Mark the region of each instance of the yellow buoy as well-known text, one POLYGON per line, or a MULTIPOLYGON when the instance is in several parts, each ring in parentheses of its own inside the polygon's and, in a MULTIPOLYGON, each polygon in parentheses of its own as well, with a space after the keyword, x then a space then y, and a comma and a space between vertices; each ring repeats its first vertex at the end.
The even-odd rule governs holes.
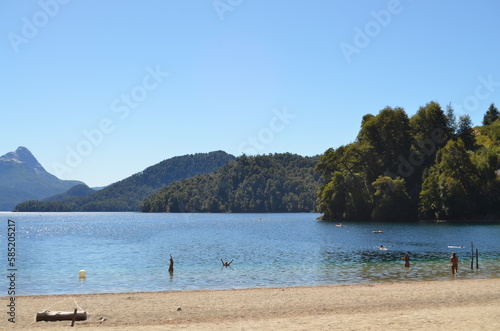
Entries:
POLYGON ((84 270, 80 270, 79 273, 79 278, 86 278, 86 271, 84 270))

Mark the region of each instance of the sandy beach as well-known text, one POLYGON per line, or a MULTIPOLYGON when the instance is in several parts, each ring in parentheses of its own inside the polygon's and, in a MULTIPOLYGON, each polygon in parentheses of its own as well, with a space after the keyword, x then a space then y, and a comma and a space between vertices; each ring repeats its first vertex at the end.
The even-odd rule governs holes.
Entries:
MULTIPOLYGON (((90 330, 245 330, 500 330, 500 279, 482 280, 458 280, 427 282, 381 284, 235 290, 136 293, 16 297, 16 324, 8 323, 4 313, 1 329, 21 328, 26 329, 67 329, 72 321, 45 322, 34 322, 37 311, 72 311, 76 308, 87 311, 88 317, 86 321, 76 322, 75 327, 90 330)), ((9 298, 3 297, 2 302, 7 302, 9 298)))

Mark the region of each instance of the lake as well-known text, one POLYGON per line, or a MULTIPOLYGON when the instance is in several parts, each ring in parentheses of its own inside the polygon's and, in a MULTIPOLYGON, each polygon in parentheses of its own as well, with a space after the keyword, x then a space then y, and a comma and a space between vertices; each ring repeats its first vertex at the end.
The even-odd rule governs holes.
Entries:
MULTIPOLYGON (((16 223, 16 295, 69 294, 230 289, 358 284, 460 279, 500 278, 500 225, 449 224, 445 223, 346 223, 344 227, 337 227, 335 223, 315 220, 320 214, 154 214, 128 213, 17 213, 1 212, 2 228, 0 235, 3 249, 3 267, 0 273, 3 280, 8 274, 7 254, 8 218, 16 223), (452 276, 448 260, 454 250, 460 259, 458 275, 452 276), (479 251, 479 269, 470 269, 471 241, 479 251), (401 258, 408 251, 411 257, 411 268, 404 268, 401 258), (168 273, 170 253, 176 262, 173 276, 168 273), (234 261, 228 269, 222 266, 221 259, 234 261), (87 273, 86 279, 79 279, 78 273, 83 268, 87 273), (379 250, 381 244, 389 250, 379 250), (371 233, 380 229, 384 233, 371 233)), ((0 296, 8 296, 5 287, 0 296)))

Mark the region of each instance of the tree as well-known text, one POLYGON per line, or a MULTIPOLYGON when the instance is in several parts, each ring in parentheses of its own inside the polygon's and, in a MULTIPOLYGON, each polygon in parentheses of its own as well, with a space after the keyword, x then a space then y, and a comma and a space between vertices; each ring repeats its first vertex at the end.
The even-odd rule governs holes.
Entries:
POLYGON ((422 107, 420 107, 416 114, 410 118, 410 131, 413 139, 412 152, 416 155, 415 159, 420 159, 423 161, 418 163, 411 179, 412 185, 417 185, 416 178, 420 178, 424 169, 430 167, 434 162, 435 156, 438 150, 445 145, 447 141, 453 137, 453 119, 451 112, 446 116, 439 104, 435 102, 431 102, 422 107))
POLYGON ((489 107, 488 111, 485 114, 483 120, 483 125, 489 125, 496 121, 499 117, 500 119, 500 113, 493 103, 489 106, 489 107))
POLYGON ((378 155, 379 165, 381 171, 390 171, 395 172, 397 168, 397 160, 400 155, 407 155, 410 149, 411 143, 409 119, 406 113, 402 108, 396 107, 397 108, 386 107, 380 111, 378 115, 374 116, 364 115, 361 129, 358 135, 358 141, 362 144, 367 144, 373 148, 374 153, 378 155))
POLYGON ((490 148, 482 147, 473 156, 473 162, 478 171, 479 181, 479 193, 481 198, 478 200, 479 210, 484 214, 480 216, 491 214, 500 214, 500 176, 497 175, 497 170, 500 169, 500 146, 491 146, 490 148))
POLYGON ((451 104, 448 104, 446 108, 446 117, 448 125, 448 130, 450 133, 450 135, 454 135, 457 129, 457 124, 456 117, 454 113, 454 109, 452 108, 451 104))
POLYGON ((442 216, 442 202, 440 197, 439 184, 439 172, 436 165, 435 165, 427 171, 428 173, 424 175, 425 179, 423 183, 419 198, 419 217, 422 219, 440 219, 442 216))
POLYGON ((372 212, 372 220, 377 221, 405 221, 409 219, 413 219, 415 214, 411 204, 411 200, 406 190, 404 179, 400 178, 394 179, 387 176, 380 176, 372 185, 375 190, 374 195, 374 208, 372 212))
POLYGON ((472 122, 470 116, 466 114, 459 117, 458 127, 457 132, 457 137, 462 140, 467 150, 472 150, 474 147, 475 141, 475 137, 472 126, 472 122))
POLYGON ((440 150, 436 159, 436 163, 431 169, 422 186, 422 191, 420 195, 420 204, 419 208, 422 218, 434 214, 436 218, 459 219, 470 217, 475 214, 478 200, 479 183, 478 172, 471 159, 463 143, 460 139, 456 141, 450 140, 445 147, 440 150))
MULTIPOLYGON (((416 114, 410 118, 410 126, 411 134, 416 143, 421 143, 431 138, 438 130, 442 132, 442 134, 450 138, 453 132, 451 132, 453 125, 453 118, 452 113, 449 112, 446 116, 438 102, 429 102, 424 107, 420 107, 416 114)), ((447 141, 442 141, 440 147, 445 145, 447 141)))

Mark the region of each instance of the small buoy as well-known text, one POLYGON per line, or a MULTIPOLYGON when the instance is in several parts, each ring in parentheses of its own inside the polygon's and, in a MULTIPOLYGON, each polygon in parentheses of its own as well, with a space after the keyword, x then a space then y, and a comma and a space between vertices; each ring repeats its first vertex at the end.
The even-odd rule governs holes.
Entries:
POLYGON ((86 278, 86 271, 84 270, 80 270, 79 273, 79 278, 81 279, 86 278))

